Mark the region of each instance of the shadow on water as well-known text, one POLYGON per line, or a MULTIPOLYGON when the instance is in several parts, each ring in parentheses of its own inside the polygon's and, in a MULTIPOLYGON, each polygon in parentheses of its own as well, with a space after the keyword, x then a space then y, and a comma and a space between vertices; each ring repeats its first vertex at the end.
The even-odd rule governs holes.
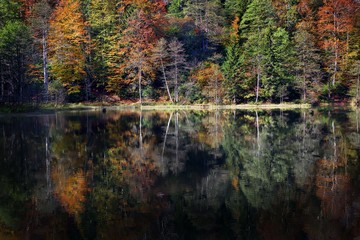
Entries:
POLYGON ((246 111, 234 110, 212 111, 108 111, 104 112, 60 112, 55 114, 6 116, 0 117, 0 239, 352 239, 360 237, 360 194, 359 187, 360 111, 323 110, 309 109, 300 111, 246 111))

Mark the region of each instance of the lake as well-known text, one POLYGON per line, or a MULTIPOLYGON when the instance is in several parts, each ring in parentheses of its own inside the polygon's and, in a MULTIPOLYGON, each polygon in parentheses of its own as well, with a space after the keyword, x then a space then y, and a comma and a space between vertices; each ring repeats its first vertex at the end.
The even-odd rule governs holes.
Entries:
POLYGON ((220 111, 106 111, 67 111, 48 114, 0 115, 0 239, 205 239, 360 239, 360 112, 340 109, 309 109, 286 111, 275 110, 257 111, 226 110, 220 111))

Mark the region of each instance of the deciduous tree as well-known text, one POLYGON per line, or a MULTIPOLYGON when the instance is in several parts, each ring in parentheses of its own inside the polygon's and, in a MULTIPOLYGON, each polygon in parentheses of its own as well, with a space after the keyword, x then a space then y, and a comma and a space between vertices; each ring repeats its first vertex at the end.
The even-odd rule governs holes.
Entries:
POLYGON ((51 72, 54 77, 55 78, 61 81, 66 88, 69 94, 80 93, 82 85, 84 82, 86 73, 85 70, 86 53, 87 44, 89 44, 88 35, 86 31, 86 23, 80 10, 80 2, 77 0, 61 0, 59 4, 54 11, 52 18, 50 20, 50 29, 48 41, 49 41, 49 50, 50 54, 49 59, 51 67, 51 72))
POLYGON ((328 72, 331 74, 331 85, 334 87, 338 79, 338 73, 340 69, 341 61, 344 57, 346 50, 347 46, 347 37, 349 33, 353 30, 354 19, 352 18, 354 11, 354 5, 352 0, 324 0, 324 5, 319 8, 318 15, 318 28, 320 35, 321 40, 320 43, 322 48, 326 51, 327 63, 328 72))

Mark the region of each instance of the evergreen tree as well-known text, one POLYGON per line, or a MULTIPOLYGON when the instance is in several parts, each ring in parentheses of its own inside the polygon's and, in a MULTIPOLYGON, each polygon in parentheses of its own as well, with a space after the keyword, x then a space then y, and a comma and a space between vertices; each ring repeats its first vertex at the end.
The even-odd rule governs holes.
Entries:
POLYGON ((293 70, 294 56, 294 52, 293 47, 290 42, 289 36, 286 30, 279 27, 273 33, 271 36, 271 43, 270 47, 271 51, 270 55, 271 59, 267 72, 269 77, 264 87, 270 91, 269 93, 272 100, 276 99, 281 101, 279 102, 283 102, 285 97, 294 89, 294 74, 293 70))
POLYGON ((245 94, 241 89, 241 86, 239 82, 240 74, 240 63, 241 65, 240 58, 241 56, 239 40, 239 17, 235 17, 232 23, 230 33, 230 39, 229 44, 226 48, 226 53, 224 62, 222 66, 223 76, 224 74, 224 79, 223 86, 224 84, 225 95, 226 99, 234 103, 236 103, 239 98, 245 94))
POLYGON ((275 13, 271 4, 271 1, 267 0, 254 0, 248 7, 240 23, 241 37, 240 41, 243 42, 242 49, 243 54, 241 58, 241 67, 243 70, 243 78, 242 87, 249 93, 243 98, 250 99, 254 99, 256 104, 261 96, 264 99, 271 97, 273 93, 273 88, 260 90, 260 87, 265 84, 269 77, 267 70, 271 60, 270 55, 271 35, 274 30, 275 18, 275 13))
POLYGON ((302 99, 305 103, 308 99, 311 102, 315 102, 319 91, 320 79, 321 81, 320 58, 318 51, 315 44, 315 37, 308 31, 306 26, 306 22, 301 22, 299 25, 294 37, 296 53, 295 67, 297 79, 297 88, 301 90, 302 99))

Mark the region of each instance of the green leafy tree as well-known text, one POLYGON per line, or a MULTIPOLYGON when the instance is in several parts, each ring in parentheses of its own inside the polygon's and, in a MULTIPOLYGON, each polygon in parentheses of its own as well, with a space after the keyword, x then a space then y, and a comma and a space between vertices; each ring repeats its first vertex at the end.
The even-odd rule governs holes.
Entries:
POLYGON ((18 20, 8 20, 0 30, 0 76, 1 90, 0 97, 2 100, 15 101, 24 101, 26 87, 29 83, 29 79, 27 75, 27 69, 28 61, 27 57, 30 51, 29 46, 31 45, 30 32, 27 26, 22 22, 18 20))
POLYGON ((109 1, 96 0, 92 0, 89 5, 89 9, 88 18, 92 45, 90 54, 91 60, 90 64, 93 74, 93 81, 96 82, 98 89, 102 90, 105 88, 107 79, 112 77, 112 73, 110 69, 111 64, 116 64, 113 58, 114 54, 113 50, 117 47, 116 40, 121 31, 122 26, 117 15, 117 1, 113 0, 109 1))

